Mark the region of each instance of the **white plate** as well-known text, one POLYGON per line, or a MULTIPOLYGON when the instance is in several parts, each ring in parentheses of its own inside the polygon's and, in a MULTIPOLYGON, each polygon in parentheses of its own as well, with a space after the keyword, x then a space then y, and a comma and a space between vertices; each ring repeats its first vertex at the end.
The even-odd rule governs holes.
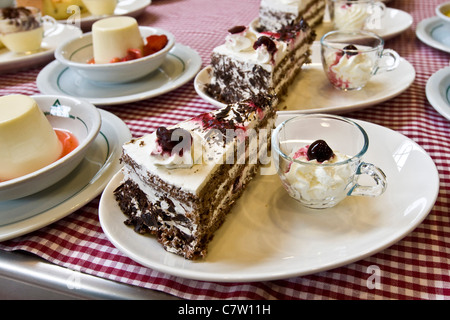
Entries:
MULTIPOLYGON (((413 20, 412 16, 408 13, 401 10, 390 8, 386 8, 385 13, 381 19, 379 28, 369 29, 371 31, 377 34, 385 40, 390 39, 402 33, 408 29, 412 26, 413 20)), ((321 37, 326 33, 333 30, 333 24, 330 22, 324 22, 315 28, 316 34, 316 40, 320 40, 321 37)), ((257 18, 250 23, 250 28, 254 30, 258 27, 259 23, 259 19, 257 18)))
POLYGON ((165 273, 186 278, 218 282, 262 281, 287 278, 324 271, 362 259, 394 244, 415 229, 429 213, 438 195, 439 179, 436 167, 432 160, 422 148, 410 139, 392 130, 367 122, 357 121, 368 133, 371 145, 364 159, 380 166, 387 175, 388 185, 386 192, 378 198, 358 197, 349 197, 334 208, 319 210, 303 208, 285 192, 277 175, 258 176, 248 187, 210 243, 206 260, 190 261, 165 251, 153 237, 140 235, 122 223, 126 218, 114 200, 113 191, 121 182, 122 174, 118 173, 106 187, 99 204, 99 219, 104 232, 112 243, 123 253, 140 264, 165 273))
POLYGON ((449 120, 450 120, 450 67, 446 67, 438 71, 431 76, 428 80, 426 86, 426 95, 428 100, 435 110, 439 112, 443 116, 449 120))
POLYGON ((436 16, 429 18, 425 19, 419 22, 416 28, 416 36, 424 43, 434 48, 450 53, 450 25, 445 23, 439 18, 436 16))
MULTIPOLYGON (((129 16, 136 17, 140 15, 144 11, 147 6, 151 4, 151 0, 119 0, 114 12, 114 16, 129 16)), ((81 29, 85 30, 90 28, 94 22, 102 18, 104 18, 107 16, 99 16, 93 15, 89 12, 81 14, 81 16, 79 12, 75 12, 67 19, 57 21, 59 22, 78 25, 81 29)))
POLYGON ((71 173, 53 186, 33 195, 20 199, 10 201, 0 202, 0 241, 7 240, 39 229, 67 216, 87 203, 100 194, 106 185, 121 167, 119 160, 123 143, 131 139, 131 134, 125 123, 114 115, 101 109, 102 125, 100 132, 93 145, 89 150, 81 164, 71 173))
MULTIPOLYGON (((342 113, 360 109, 386 101, 400 94, 408 88, 414 80, 416 75, 414 67, 406 60, 401 58, 400 64, 398 68, 390 72, 384 73, 374 76, 366 86, 362 90, 347 92, 340 91, 334 88, 329 82, 323 70, 320 55, 320 43, 316 41, 311 47, 312 51, 311 59, 312 63, 304 65, 300 73, 291 85, 279 108, 284 113, 313 113, 317 112, 326 113, 342 113)), ((226 105, 209 96, 204 89, 206 84, 210 83, 210 75, 208 71, 210 67, 206 67, 199 72, 194 81, 194 86, 197 93, 206 101, 221 108, 226 105)))
MULTIPOLYGON (((38 66, 41 64, 54 59, 54 51, 61 42, 78 37, 82 34, 82 31, 76 27, 58 23, 56 29, 43 38, 41 45, 41 50, 37 52, 29 54, 17 54, 10 51, 5 48, 0 49, 0 73, 11 71, 15 71, 26 68, 38 66)), ((44 23, 44 29, 51 25, 47 23, 44 23)))
POLYGON ((64 95, 72 96, 84 99, 96 105, 110 105, 127 103, 147 99, 169 92, 181 86, 189 81, 196 75, 202 64, 201 58, 197 52, 189 47, 179 44, 175 44, 174 48, 169 53, 165 61, 158 70, 138 80, 132 82, 120 84, 105 84, 97 83, 84 79, 73 70, 63 65, 57 61, 52 62, 42 69, 37 78, 37 87, 42 93, 64 95))

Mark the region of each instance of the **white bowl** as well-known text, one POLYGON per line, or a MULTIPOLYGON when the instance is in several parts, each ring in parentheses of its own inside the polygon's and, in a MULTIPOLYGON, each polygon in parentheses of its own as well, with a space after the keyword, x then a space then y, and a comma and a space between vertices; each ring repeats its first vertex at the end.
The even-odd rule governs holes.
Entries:
POLYGON ((39 107, 45 114, 54 129, 65 129, 70 132, 77 138, 79 145, 71 152, 65 156, 49 165, 36 171, 23 176, 0 183, 0 201, 12 200, 24 197, 38 192, 54 184, 61 179, 74 170, 84 157, 88 149, 95 139, 101 127, 101 117, 99 112, 96 107, 88 102, 79 100, 71 97, 55 96, 38 96, 33 96, 39 107))
POLYGON ((437 16, 442 20, 448 23, 450 23, 450 17, 445 14, 445 13, 450 12, 450 2, 445 2, 447 3, 443 3, 436 7, 435 11, 437 16))
POLYGON ((156 70, 164 61, 168 53, 175 44, 175 37, 169 32, 159 28, 147 27, 139 27, 140 33, 144 39, 152 34, 166 35, 168 39, 167 45, 161 50, 153 54, 138 59, 122 62, 103 64, 90 64, 87 62, 93 58, 92 32, 86 33, 76 39, 64 43, 55 50, 55 58, 62 64, 71 68, 84 78, 97 82, 108 83, 124 83, 136 80, 156 70))

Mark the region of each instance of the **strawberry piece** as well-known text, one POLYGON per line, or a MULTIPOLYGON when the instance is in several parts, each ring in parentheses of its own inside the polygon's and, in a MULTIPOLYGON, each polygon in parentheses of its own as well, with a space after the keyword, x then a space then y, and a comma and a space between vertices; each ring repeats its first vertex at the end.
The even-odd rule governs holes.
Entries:
POLYGON ((144 47, 144 56, 150 55, 159 51, 164 48, 167 44, 168 43, 168 39, 166 35, 151 35, 146 38, 147 42, 145 46, 144 47))
POLYGON ((142 57, 143 57, 143 55, 140 49, 128 49, 127 51, 127 55, 124 57, 122 61, 128 61, 138 59, 142 57))
POLYGON ((113 63, 122 62, 122 59, 121 59, 117 57, 112 59, 108 62, 113 63))

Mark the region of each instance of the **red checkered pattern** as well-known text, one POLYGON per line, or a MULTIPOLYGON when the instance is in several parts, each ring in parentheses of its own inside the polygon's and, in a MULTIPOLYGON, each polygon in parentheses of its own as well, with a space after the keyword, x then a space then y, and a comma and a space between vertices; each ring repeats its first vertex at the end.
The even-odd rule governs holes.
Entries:
MULTIPOLYGON (((434 7, 444 0, 395 0, 388 2, 389 6, 408 12, 414 17, 414 23, 411 29, 388 41, 386 47, 393 48, 403 57, 412 63, 418 75, 411 87, 398 97, 366 109, 350 113, 346 116, 368 121, 396 130, 414 140, 426 150, 435 162, 440 175, 440 191, 435 205, 426 219, 410 234, 394 245, 366 259, 335 269, 311 275, 282 280, 252 283, 217 283, 197 281, 175 277, 141 266, 122 254, 111 244, 103 233, 98 220, 98 197, 81 209, 61 220, 30 234, 0 243, 0 248, 4 250, 26 250, 55 264, 111 280, 160 291, 185 299, 432 299, 450 299, 450 122, 436 112, 428 102, 425 93, 426 82, 432 74, 449 64, 450 54, 429 47, 418 40, 415 35, 415 29, 418 22, 434 15, 434 7), (368 282, 370 266, 375 266, 382 270, 381 284, 379 288, 370 289, 368 282)), ((195 49, 201 55, 204 66, 208 64, 211 50, 222 42, 228 28, 235 25, 247 24, 257 16, 259 0, 225 0, 221 1, 199 0, 181 1, 155 0, 138 19, 140 24, 160 27, 171 31, 179 42, 195 49)), ((104 108, 122 118, 130 128, 135 137, 154 131, 158 126, 172 124, 214 108, 197 96, 192 81, 177 90, 149 100, 104 108)), ((35 80, 42 66, 24 71, 0 75, 0 95, 17 93, 38 94, 35 80)))

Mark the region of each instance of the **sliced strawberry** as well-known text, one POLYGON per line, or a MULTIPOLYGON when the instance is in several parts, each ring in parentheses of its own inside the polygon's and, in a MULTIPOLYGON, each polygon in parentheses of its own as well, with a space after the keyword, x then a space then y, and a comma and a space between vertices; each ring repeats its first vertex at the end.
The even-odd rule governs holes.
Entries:
POLYGON ((127 52, 127 57, 126 55, 123 59, 123 61, 128 61, 138 59, 142 57, 143 57, 142 51, 139 49, 128 49, 127 52))
POLYGON ((167 44, 168 43, 168 39, 166 35, 151 35, 146 38, 147 42, 145 46, 144 47, 144 56, 150 55, 159 51, 164 48, 167 44))
POLYGON ((112 63, 122 62, 122 59, 117 57, 112 59, 111 58, 110 63, 112 63))

